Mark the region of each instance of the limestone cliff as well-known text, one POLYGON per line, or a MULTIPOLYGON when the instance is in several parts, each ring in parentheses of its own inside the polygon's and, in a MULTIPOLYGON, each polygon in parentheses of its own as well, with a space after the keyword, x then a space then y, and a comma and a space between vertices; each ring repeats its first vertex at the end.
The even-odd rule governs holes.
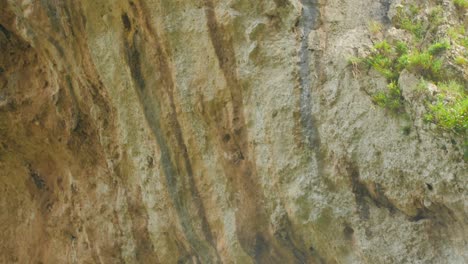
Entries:
POLYGON ((375 74, 355 76, 346 58, 361 52, 372 42, 368 32, 368 21, 375 20, 388 25, 390 14, 397 3, 389 0, 240 0, 0 0, 0 263, 467 263, 468 257, 467 164, 463 159, 462 138, 431 129, 430 125, 396 117, 374 104, 368 93, 369 87, 380 87, 385 80, 375 74))

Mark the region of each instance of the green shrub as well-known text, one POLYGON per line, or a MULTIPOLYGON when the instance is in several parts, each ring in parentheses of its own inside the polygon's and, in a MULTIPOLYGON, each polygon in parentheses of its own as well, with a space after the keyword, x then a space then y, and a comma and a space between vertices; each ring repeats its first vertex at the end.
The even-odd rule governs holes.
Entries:
POLYGON ((436 6, 438 7, 433 8, 430 12, 428 19, 430 23, 430 24, 433 28, 436 27, 437 27, 442 24, 444 20, 443 13, 443 8, 440 6, 436 6))
POLYGON ((374 45, 372 53, 367 57, 364 61, 368 66, 373 68, 380 73, 390 82, 398 80, 400 72, 406 67, 407 63, 406 57, 409 49, 405 42, 398 42, 394 45, 389 43, 385 40, 374 45))
POLYGON ((454 61, 457 65, 463 66, 468 65, 468 59, 464 58, 466 57, 461 56, 457 56, 454 61))
POLYGON ((367 64, 383 75, 387 80, 392 80, 398 78, 398 74, 394 71, 392 66, 393 62, 391 58, 385 56, 380 54, 377 54, 376 56, 370 57, 366 60, 367 64))
POLYGON ((456 132, 461 133, 465 133, 468 129, 468 98, 449 103, 442 98, 439 98, 436 104, 430 106, 430 110, 432 113, 432 120, 428 120, 437 124, 442 129, 456 132))
POLYGON ((393 51, 392 48, 392 46, 385 40, 380 42, 379 42, 374 45, 374 49, 383 54, 387 55, 391 55, 393 51))
POLYGON ((457 8, 462 9, 467 9, 468 7, 468 0, 453 0, 454 3, 457 8))
POLYGON ((410 4, 409 7, 410 15, 413 17, 417 16, 420 13, 421 9, 420 7, 414 4, 410 4))
POLYGON ((417 18, 418 13, 420 12, 420 8, 414 5, 411 5, 409 9, 409 14, 405 11, 403 7, 398 8, 397 13, 395 17, 395 24, 397 28, 400 28, 406 30, 414 35, 417 39, 421 39, 424 35, 425 34, 424 30, 423 21, 417 18))
POLYGON ((468 36, 464 37, 460 39, 460 44, 467 49, 468 49, 468 36))
POLYGON ((451 40, 468 49, 468 36, 466 35, 466 31, 464 26, 462 25, 458 25, 460 26, 453 27, 448 29, 447 33, 451 40))
POLYGON ((447 32, 451 39, 456 40, 461 36, 459 35, 464 35, 466 31, 463 25, 458 25, 460 26, 454 27, 449 28, 448 32, 447 32))
POLYGON ((447 50, 450 48, 450 45, 448 41, 444 41, 440 42, 436 42, 429 46, 428 51, 431 55, 438 55, 447 50))
POLYGON ((401 41, 397 41, 396 46, 395 44, 395 49, 398 54, 401 55, 407 54, 409 49, 408 46, 405 42, 401 41))
POLYGON ((440 76, 443 63, 441 59, 436 59, 433 55, 428 52, 415 52, 408 57, 408 69, 427 78, 431 80, 437 80, 440 76))
POLYGON ((466 133, 468 130, 468 96, 463 86, 455 81, 451 81, 447 83, 440 83, 438 85, 440 93, 437 97, 437 101, 429 106, 430 113, 426 116, 426 120, 437 124, 441 128, 448 131, 453 131, 459 133, 466 133))
POLYGON ((444 97, 446 97, 450 98, 452 100, 458 100, 462 99, 467 96, 466 91, 463 85, 457 82, 452 80, 453 81, 438 83, 438 87, 442 95, 443 93, 444 97))
MULTIPOLYGON (((412 38, 408 40, 384 40, 375 44, 369 55, 364 58, 353 58, 349 61, 354 66, 358 64, 371 67, 384 76, 388 83, 387 90, 371 95, 374 103, 394 113, 404 115, 404 102, 398 82, 401 72, 406 69, 422 79, 414 91, 420 100, 432 99, 432 103, 426 103, 426 111, 425 120, 434 123, 440 129, 465 135, 468 131, 468 90, 461 84, 452 80, 456 79, 467 82, 466 77, 456 77, 450 68, 443 68, 446 59, 451 65, 456 64, 462 66, 468 65, 468 37, 464 24, 456 25, 446 31, 445 9, 440 5, 430 10, 429 14, 416 5, 404 4, 397 9, 397 13, 393 20, 394 26, 407 31, 412 34, 412 38), (428 82, 437 83, 438 91, 435 99, 428 91, 428 82), (458 56, 454 57, 444 56, 444 52, 450 49, 453 44, 458 56), (435 38, 441 36, 448 38, 441 40, 435 38)), ((468 8, 468 0, 453 0, 458 9, 463 8, 468 8)), ((376 33, 382 29, 379 25, 370 24, 369 31, 376 33)), ((409 128, 403 132, 409 134, 409 128)))
POLYGON ((392 83, 388 84, 387 89, 385 92, 379 92, 373 95, 372 100, 373 98, 374 104, 375 103, 380 106, 389 110, 394 113, 398 113, 403 112, 403 99, 401 95, 401 91, 400 88, 396 82, 390 82, 392 83))

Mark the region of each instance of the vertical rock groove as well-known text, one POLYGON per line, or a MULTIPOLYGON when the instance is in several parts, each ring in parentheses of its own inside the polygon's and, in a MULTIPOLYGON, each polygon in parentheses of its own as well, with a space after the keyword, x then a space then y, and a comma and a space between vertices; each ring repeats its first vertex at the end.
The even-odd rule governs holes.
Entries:
POLYGON ((174 84, 168 58, 159 40, 159 35, 153 31, 147 21, 142 6, 131 3, 134 13, 137 17, 138 24, 131 28, 130 20, 127 14, 122 14, 122 23, 125 31, 124 44, 124 49, 132 78, 135 84, 136 92, 141 102, 147 122, 159 146, 161 153, 161 163, 171 197, 185 235, 193 248, 195 256, 203 263, 216 263, 220 260, 215 250, 215 243, 205 214, 205 210, 194 180, 192 168, 176 112, 173 95, 174 84), (142 70, 142 58, 141 53, 146 51, 151 48, 155 53, 154 60, 157 72, 162 78, 155 84, 149 85, 142 70), (202 235, 197 234, 196 220, 201 222, 202 235), (169 119, 160 118, 162 111, 169 113, 169 119), (192 209, 196 212, 197 219, 194 219, 192 209))
POLYGON ((311 84, 312 86, 311 74, 312 70, 310 66, 310 60, 311 54, 309 50, 308 38, 310 33, 317 25, 319 18, 318 0, 301 0, 302 6, 302 12, 300 24, 302 31, 299 54, 299 64, 300 88, 300 104, 301 122, 303 126, 304 136, 309 146, 313 148, 318 148, 320 139, 318 133, 312 113, 311 84))
POLYGON ((216 21, 216 16, 213 2, 209 0, 205 0, 205 12, 209 33, 218 61, 220 67, 222 71, 228 87, 232 101, 232 120, 227 120, 226 110, 213 108, 208 110, 205 114, 209 116, 208 120, 213 120, 209 125, 215 132, 223 150, 227 152, 231 158, 223 158, 223 167, 228 178, 240 193, 238 204, 239 207, 236 216, 236 228, 238 237, 242 247, 249 255, 254 256, 262 254, 261 250, 265 241, 263 231, 261 230, 265 220, 265 215, 259 208, 257 204, 259 200, 259 187, 255 180, 255 169, 249 157, 246 134, 245 120, 243 110, 242 88, 236 76, 236 70, 234 49, 230 40, 226 40, 221 28, 216 21))
POLYGON ((204 106, 204 113, 210 122, 210 129, 214 130, 222 149, 229 155, 223 157, 223 165, 225 173, 239 195, 237 203, 238 211, 236 215, 236 228, 238 239, 245 252, 249 254, 257 263, 278 263, 282 261, 300 263, 304 261, 304 256, 289 237, 282 243, 270 234, 267 227, 268 217, 266 212, 261 205, 264 198, 261 187, 258 181, 255 162, 249 151, 247 128, 244 115, 242 85, 237 75, 236 57, 231 37, 224 27, 217 22, 214 4, 212 0, 205 0, 205 12, 209 34, 216 56, 230 94, 232 106, 232 117, 228 116, 229 109, 225 109, 227 105, 221 106, 204 106))
MULTIPOLYGON (((302 133, 307 146, 314 151, 316 161, 318 174, 322 175, 322 163, 320 150, 321 146, 321 141, 315 118, 312 113, 313 109, 312 86, 317 84, 317 80, 313 80, 311 75, 313 72, 316 76, 320 75, 318 67, 312 68, 310 67, 312 54, 309 48, 309 36, 313 29, 316 29, 319 25, 320 19, 319 0, 301 0, 302 6, 300 25, 302 29, 302 34, 300 39, 299 58, 299 76, 300 96, 299 103, 300 119, 302 126, 302 133)), ((317 61, 321 56, 315 56, 317 61)))

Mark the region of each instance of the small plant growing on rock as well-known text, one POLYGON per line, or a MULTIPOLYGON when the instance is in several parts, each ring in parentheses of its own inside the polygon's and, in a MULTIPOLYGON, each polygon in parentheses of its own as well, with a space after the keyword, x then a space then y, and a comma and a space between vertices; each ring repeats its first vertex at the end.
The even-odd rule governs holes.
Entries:
MULTIPOLYGON (((410 33, 411 39, 387 38, 375 44, 371 49, 369 55, 363 58, 354 58, 351 62, 355 73, 359 73, 359 68, 363 66, 374 69, 385 77, 388 83, 386 90, 372 94, 372 102, 394 113, 404 114, 405 104, 410 102, 405 102, 400 88, 399 79, 402 70, 407 70, 422 79, 417 88, 419 101, 425 105, 427 111, 424 120, 436 124, 439 129, 467 136, 468 128, 468 90, 464 86, 468 81, 464 76, 459 74, 468 64, 466 57, 468 53, 468 39, 463 20, 459 26, 443 25, 447 21, 444 16, 445 9, 440 5, 428 10, 415 5, 404 5, 399 7, 393 21, 396 28, 402 29, 410 33), (428 92, 429 82, 433 88, 428 92)), ((454 0, 454 4, 459 8, 468 8, 468 0, 454 0)), ((374 34, 376 28, 369 26, 370 33, 374 34)))
POLYGON ((393 113, 398 113, 403 112, 403 99, 401 95, 401 91, 397 83, 396 82, 392 82, 387 85, 387 91, 383 92, 379 92, 375 94, 372 98, 373 100, 376 104, 389 110, 393 113))
POLYGON ((429 54, 434 55, 439 55, 443 52, 447 51, 450 47, 450 45, 448 41, 446 40, 442 41, 438 41, 430 45, 427 51, 428 51, 429 54))
POLYGON ((461 100, 452 102, 448 101, 445 101, 442 96, 434 105, 429 105, 431 113, 428 116, 428 121, 434 122, 440 126, 443 130, 453 131, 457 133, 465 133, 468 128, 468 99, 461 100))
POLYGON ((409 70, 433 80, 438 79, 441 73, 443 62, 442 60, 437 58, 429 52, 425 51, 421 52, 417 51, 408 56, 407 61, 408 62, 407 67, 409 70))
POLYGON ((459 26, 449 28, 448 32, 447 33, 451 40, 457 44, 464 47, 464 48, 468 49, 468 36, 466 35, 466 31, 464 26, 463 25, 459 25, 459 26))
POLYGON ((455 81, 451 81, 447 83, 439 83, 438 86, 439 92, 434 103, 428 105, 429 110, 425 117, 425 120, 431 122, 436 123, 441 129, 461 134, 466 134, 468 131, 468 97, 467 92, 461 84, 455 81))
POLYGON ((397 28, 403 29, 413 34, 416 38, 421 39, 424 35, 424 29, 422 20, 416 16, 419 14, 419 9, 416 5, 411 5, 408 11, 402 6, 398 8, 396 17, 395 18, 395 24, 397 28))
POLYGON ((454 3, 457 8, 462 9, 468 9, 468 0, 453 0, 454 3))
POLYGON ((468 59, 465 57, 461 56, 457 56, 454 61, 457 65, 462 66, 468 65, 468 59))
POLYGON ((401 58, 407 54, 408 48, 405 44, 400 42, 395 45, 389 44, 386 40, 375 44, 372 51, 370 55, 363 60, 366 65, 373 68, 380 73, 386 78, 389 83, 398 80, 399 74, 405 66, 406 60, 401 58))
POLYGON ((376 35, 382 31, 383 27, 383 25, 379 22, 375 21, 371 21, 369 24, 368 29, 369 27, 369 32, 371 32, 371 34, 376 35))

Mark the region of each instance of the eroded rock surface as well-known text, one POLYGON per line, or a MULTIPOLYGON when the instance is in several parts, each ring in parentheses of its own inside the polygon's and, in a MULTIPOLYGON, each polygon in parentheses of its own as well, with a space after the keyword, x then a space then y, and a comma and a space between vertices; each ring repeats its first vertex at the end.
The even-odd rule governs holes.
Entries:
POLYGON ((0 0, 0 234, 0 263, 466 263, 468 259, 467 170, 459 139, 391 115, 373 104, 367 91, 383 84, 378 76, 355 77, 347 62, 347 56, 358 53, 372 42, 366 30, 370 19, 388 23, 387 13, 396 5, 391 1, 359 0, 204 0, 58 1, 0 0))

